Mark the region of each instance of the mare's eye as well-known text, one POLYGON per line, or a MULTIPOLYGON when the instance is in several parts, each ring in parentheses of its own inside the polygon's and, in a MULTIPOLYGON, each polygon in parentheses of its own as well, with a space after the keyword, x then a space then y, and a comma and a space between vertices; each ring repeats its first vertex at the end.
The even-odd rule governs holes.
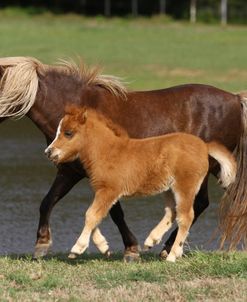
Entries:
POLYGON ((68 138, 72 138, 73 134, 73 132, 69 130, 65 130, 67 131, 64 131, 64 136, 68 138))

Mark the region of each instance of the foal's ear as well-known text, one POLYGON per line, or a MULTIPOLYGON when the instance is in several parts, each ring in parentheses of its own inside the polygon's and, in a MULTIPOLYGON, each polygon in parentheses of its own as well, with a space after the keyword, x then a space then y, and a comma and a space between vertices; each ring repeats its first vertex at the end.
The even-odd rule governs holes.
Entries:
POLYGON ((71 104, 73 105, 66 105, 65 110, 65 114, 72 115, 76 115, 79 113, 77 112, 81 110, 80 109, 78 106, 71 104))
POLYGON ((86 122, 87 116, 87 109, 84 105, 84 107, 80 107, 75 105, 67 105, 65 108, 65 114, 73 116, 74 119, 78 121, 78 122, 82 124, 86 122))
POLYGON ((87 118, 87 109, 88 108, 84 107, 79 111, 78 110, 77 119, 79 122, 79 123, 84 124, 86 122, 87 118))

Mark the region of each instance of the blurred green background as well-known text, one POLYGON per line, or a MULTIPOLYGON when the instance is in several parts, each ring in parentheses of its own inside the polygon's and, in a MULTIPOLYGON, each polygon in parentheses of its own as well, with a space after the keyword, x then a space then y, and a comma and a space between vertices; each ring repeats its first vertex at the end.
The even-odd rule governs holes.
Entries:
POLYGON ((57 15, 47 12, 36 15, 31 15, 24 10, 11 8, 0 11, 0 56, 35 56, 45 63, 54 63, 60 58, 64 58, 81 56, 89 64, 98 64, 104 67, 105 73, 121 76, 128 82, 131 89, 156 89, 184 83, 208 83, 232 92, 247 89, 247 27, 243 25, 230 25, 223 27, 219 25, 211 25, 199 23, 193 24, 172 21, 166 17, 162 16, 131 18, 105 18, 101 16, 87 17, 73 14, 57 15))

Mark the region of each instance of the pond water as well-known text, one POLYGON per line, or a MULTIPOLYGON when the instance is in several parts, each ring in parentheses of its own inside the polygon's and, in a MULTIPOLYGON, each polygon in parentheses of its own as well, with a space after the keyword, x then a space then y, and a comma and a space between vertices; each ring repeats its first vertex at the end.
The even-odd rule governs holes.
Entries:
MULTIPOLYGON (((1 142, 0 159, 0 235, 0 255, 32 253, 35 244, 39 213, 39 206, 42 199, 48 191, 55 175, 57 169, 44 157, 45 140, 42 134, 27 118, 17 121, 7 121, 1 124, 0 131, 1 142)), ((51 216, 51 226, 53 238, 52 252, 67 252, 71 248, 82 229, 84 214, 92 199, 93 194, 86 179, 76 185, 67 196, 55 206, 51 216)), ((125 215, 126 221, 142 245, 150 230, 155 226, 162 216, 163 212, 163 205, 161 195, 147 199, 137 198, 121 202, 125 215)), ((217 223, 217 217, 218 201, 222 193, 214 179, 210 179, 210 206, 191 229, 187 247, 194 249, 196 248, 209 250, 217 248, 216 239, 212 239, 217 223)), ((113 251, 119 251, 123 250, 122 240, 116 227, 108 216, 101 226, 102 232, 107 238, 113 251)), ((96 252, 95 246, 91 245, 88 252, 96 252)), ((161 245, 153 250, 160 251, 161 245)))

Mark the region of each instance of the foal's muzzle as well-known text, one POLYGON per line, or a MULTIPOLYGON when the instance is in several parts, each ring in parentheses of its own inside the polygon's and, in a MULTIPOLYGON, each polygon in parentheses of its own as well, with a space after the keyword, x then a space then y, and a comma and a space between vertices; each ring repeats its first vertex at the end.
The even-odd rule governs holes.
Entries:
POLYGON ((44 152, 45 154, 48 158, 50 160, 56 165, 58 164, 60 157, 61 153, 60 149, 50 146, 48 146, 45 150, 44 152))
POLYGON ((45 154, 48 158, 49 159, 51 159, 52 152, 52 148, 48 148, 50 147, 46 148, 44 152, 45 154))

